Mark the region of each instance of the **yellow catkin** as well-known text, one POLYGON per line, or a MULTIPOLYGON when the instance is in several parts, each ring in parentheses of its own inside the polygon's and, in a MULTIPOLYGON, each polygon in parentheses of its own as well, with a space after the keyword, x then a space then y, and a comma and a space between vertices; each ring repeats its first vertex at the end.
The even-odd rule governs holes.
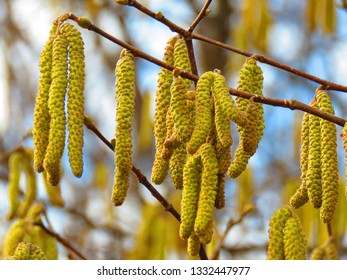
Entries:
POLYGON ((68 138, 68 153, 70 165, 73 174, 77 177, 81 177, 83 170, 83 133, 84 111, 84 97, 85 75, 84 48, 84 44, 80 31, 71 24, 64 23, 60 29, 61 34, 65 37, 68 43, 69 65, 69 77, 68 86, 67 103, 68 125, 68 129, 69 133, 68 138))
POLYGON ((346 199, 347 197, 347 121, 344 126, 342 131, 343 139, 343 146, 345 153, 345 178, 346 182, 345 193, 346 199))
POLYGON ((200 190, 201 174, 201 159, 197 156, 189 156, 185 164, 183 174, 183 186, 181 205, 181 218, 180 229, 179 234, 182 239, 188 239, 193 231, 196 214, 198 206, 198 202, 200 190))
POLYGON ((209 227, 213 221, 214 207, 217 193, 218 181, 218 162, 216 154, 215 147, 209 143, 204 143, 199 150, 200 156, 201 154, 202 167, 201 188, 199 197, 197 213, 195 222, 194 226, 194 230, 195 234, 201 237, 205 235, 209 230, 209 227))
POLYGON ((19 219, 12 224, 7 233, 3 242, 2 255, 4 258, 7 257, 14 255, 15 250, 17 246, 23 239, 26 233, 25 230, 25 220, 19 219))
POLYGON ((58 206, 63 207, 65 203, 64 204, 64 200, 61 194, 61 188, 59 183, 57 186, 52 186, 48 181, 46 172, 41 173, 43 174, 44 183, 48 199, 52 204, 58 206))
POLYGON ((338 253, 336 245, 334 242, 329 242, 324 248, 324 253, 327 260, 338 260, 338 253))
POLYGON ((187 144, 187 150, 189 154, 194 154, 205 141, 211 128, 212 122, 212 108, 210 92, 214 76, 213 72, 208 71, 201 75, 197 84, 196 95, 196 107, 195 126, 193 132, 189 141, 187 144))
POLYGON ((325 255, 324 251, 321 247, 317 247, 313 249, 311 254, 310 256, 310 260, 322 260, 324 259, 324 255, 325 255))
POLYGON ((305 112, 303 116, 301 132, 301 145, 300 158, 301 178, 302 182, 299 188, 295 193, 290 199, 290 205, 294 208, 298 208, 304 205, 308 200, 309 199, 307 191, 306 182, 306 176, 308 165, 309 142, 309 124, 310 114, 305 112))
POLYGON ((218 162, 219 169, 218 174, 218 188, 217 195, 215 203, 215 208, 220 209, 224 207, 226 202, 225 197, 225 186, 226 174, 231 162, 231 158, 230 147, 224 147, 221 143, 217 141, 216 146, 216 151, 218 162))
POLYGON ((24 242, 20 242, 17 247, 15 251, 13 256, 5 258, 7 259, 5 260, 47 260, 46 254, 37 246, 30 243, 24 242))
MULTIPOLYGON (((167 112, 169 108, 171 96, 170 89, 173 77, 172 72, 164 68, 161 68, 158 77, 158 81, 155 104, 154 123, 154 132, 156 149, 155 158, 152 169, 151 179, 153 183, 157 184, 161 184, 164 180, 167 174, 169 167, 169 161, 162 159, 162 153, 164 142, 166 138, 167 132, 166 122, 167 112)), ((173 65, 174 61, 173 57, 174 45, 178 37, 172 37, 168 42, 166 46, 163 61, 169 64, 173 65)))
POLYGON ((193 257, 198 255, 199 254, 200 246, 200 242, 199 237, 194 234, 193 234, 188 238, 188 242, 187 251, 189 255, 189 256, 193 257))
MULTIPOLYGON (((329 223, 333 218, 337 202, 339 185, 338 184, 339 177, 338 170, 337 150, 336 135, 336 128, 334 123, 333 123, 323 119, 320 120, 321 132, 321 161, 322 183, 322 206, 320 210, 320 214, 321 220, 325 223, 329 223)), ((328 113, 334 114, 334 109, 330 98, 326 92, 322 90, 318 90, 316 93, 316 98, 318 103, 319 109, 328 113)))
POLYGON ((171 179, 173 184, 176 189, 182 189, 183 187, 183 171, 187 156, 186 148, 186 144, 182 144, 176 148, 173 153, 171 157, 169 162, 170 174, 171 179))
POLYGON ((290 211, 289 207, 285 206, 275 211, 269 222, 269 227, 268 232, 269 236, 267 254, 267 259, 272 260, 284 260, 285 258, 284 250, 283 235, 283 229, 288 219, 291 215, 291 211, 290 211))
MULTIPOLYGON (((180 37, 178 37, 174 45, 174 54, 173 52, 174 64, 175 68, 177 68, 182 71, 189 72, 190 74, 191 70, 189 58, 189 57, 186 45, 184 39, 180 37)), ((183 79, 186 85, 186 89, 189 90, 191 82, 191 81, 187 79, 183 79)))
POLYGON ((161 154, 162 159, 169 161, 176 147, 180 145, 180 144, 179 140, 178 142, 174 133, 174 122, 171 109, 170 107, 167 112, 166 121, 167 130, 166 139, 165 139, 161 154))
POLYGON ((53 39, 56 32, 57 26, 55 22, 51 29, 49 38, 45 44, 44 48, 41 53, 40 58, 39 66, 40 74, 38 85, 38 89, 34 111, 34 121, 32 133, 33 133, 34 151, 34 167, 37 172, 41 172, 44 170, 43 163, 49 138, 50 120, 49 110, 48 106, 49 92, 52 80, 52 55, 53 39))
POLYGON ((288 260, 306 260, 306 240, 300 221, 297 217, 291 217, 286 221, 283 233, 283 239, 285 259, 288 260))
POLYGON ((20 204, 19 193, 20 185, 21 168, 22 154, 19 152, 15 152, 10 155, 9 160, 8 169, 9 167, 9 181, 8 188, 9 208, 9 212, 8 212, 6 217, 8 220, 12 220, 14 218, 18 215, 18 211, 20 204))
POLYGON ((36 199, 37 191, 36 174, 32 166, 30 155, 26 154, 25 155, 22 160, 22 165, 26 178, 26 189, 23 201, 21 202, 20 207, 18 210, 18 214, 21 218, 25 217, 29 209, 35 200, 36 199))
POLYGON ((115 137, 116 141, 114 162, 115 160, 115 171, 114 184, 112 194, 112 201, 115 206, 121 205, 124 201, 127 193, 129 182, 129 178, 132 166, 132 123, 134 107, 135 105, 134 100, 135 94, 134 90, 135 82, 135 71, 134 56, 130 53, 123 50, 121 57, 117 63, 116 70, 116 90, 115 92, 117 104, 116 119, 116 128, 115 137))
POLYGON ((179 141, 184 143, 188 141, 190 137, 191 133, 190 120, 190 113, 188 110, 187 102, 186 93, 188 89, 185 82, 183 78, 179 76, 174 77, 171 87, 171 99, 170 104, 171 112, 174 124, 174 130, 175 138, 179 141))
MULTIPOLYGON (((244 139, 249 137, 249 129, 246 131, 244 126, 236 125, 240 135, 240 142, 235 153, 234 159, 229 168, 228 175, 232 178, 236 178, 244 171, 247 166, 249 158, 255 153, 254 147, 257 147, 261 139, 264 132, 265 124, 263 106, 259 103, 253 103, 255 104, 251 111, 252 115, 248 116, 247 112, 250 101, 241 97, 237 97, 236 100, 238 107, 240 111, 246 113, 248 118, 250 117, 256 121, 251 124, 257 129, 252 133, 256 136, 255 143, 253 145, 253 149, 249 152, 246 151, 243 146, 244 139)), ((247 59, 240 72, 238 78, 238 89, 247 92, 262 96, 263 78, 263 74, 261 68, 257 64, 255 59, 251 57, 247 59)))
MULTIPOLYGON (((321 171, 321 135, 320 118, 311 114, 309 117, 309 140, 308 163, 305 181, 308 195, 310 202, 314 208, 320 208, 322 203, 322 194, 321 171)), ((314 108, 318 108, 317 102, 314 101, 309 104, 314 108)))
POLYGON ((67 41, 63 36, 59 35, 54 39, 53 45, 52 62, 52 81, 49 92, 48 109, 49 107, 50 120, 49 141, 44 160, 44 169, 47 171, 49 180, 52 185, 56 185, 59 183, 61 175, 61 169, 60 162, 63 154, 65 142, 65 131, 66 121, 64 107, 65 109, 65 96, 67 85, 67 74, 68 70, 67 59, 67 41))

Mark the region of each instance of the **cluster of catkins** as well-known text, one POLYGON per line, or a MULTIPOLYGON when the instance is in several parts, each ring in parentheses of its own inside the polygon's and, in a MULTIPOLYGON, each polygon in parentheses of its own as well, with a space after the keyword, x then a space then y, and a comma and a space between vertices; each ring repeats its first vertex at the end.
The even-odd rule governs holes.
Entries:
POLYGON ((267 259, 272 260, 306 260, 306 245, 307 241, 301 224, 299 218, 294 214, 289 206, 285 206, 275 211, 270 220, 268 234, 269 232, 269 237, 267 255, 267 259))
MULTIPOLYGON (((9 183, 8 188, 9 206, 9 211, 6 219, 11 220, 18 217, 22 218, 26 217, 29 209, 35 201, 37 193, 37 181, 36 174, 32 166, 32 150, 28 149, 20 148, 10 154, 8 168, 9 166, 9 183), (20 187, 20 182, 23 175, 25 176, 25 191, 22 191, 20 187), (21 192, 24 192, 24 196, 22 200, 20 199, 21 195, 21 192)), ((43 172, 44 184, 49 201, 53 204, 59 206, 64 206, 64 201, 61 195, 61 190, 59 185, 53 187, 47 180, 46 172, 43 172)))
MULTIPOLYGON (((156 106, 154 120, 154 130, 156 149, 155 159, 152 170, 151 179, 155 184, 162 184, 169 170, 171 179, 175 188, 182 189, 180 237, 188 241, 188 253, 193 256, 198 254, 200 243, 206 244, 210 242, 213 234, 213 222, 214 208, 221 209, 225 204, 224 189, 225 175, 235 178, 245 170, 249 159, 255 152, 264 130, 264 121, 262 104, 238 97, 235 103, 229 92, 225 78, 219 70, 209 71, 201 75, 194 90, 190 80, 181 77, 182 72, 190 72, 190 64, 185 41, 177 35, 169 40, 166 47, 163 61, 175 67, 174 72, 161 68, 158 79, 158 89, 156 95, 156 106), (230 121, 235 122, 240 136, 239 144, 234 159, 231 159, 230 148, 233 142, 230 127, 230 121)), ((262 96, 262 85, 263 79, 262 72, 254 58, 248 58, 239 74, 238 89, 262 96)))
POLYGON ((68 153, 71 170, 76 177, 81 177, 83 170, 83 157, 82 153, 83 141, 84 97, 83 95, 85 80, 84 45, 80 32, 73 25, 66 23, 62 23, 63 17, 58 20, 54 21, 51 29, 49 38, 45 45, 40 57, 40 73, 38 91, 34 113, 33 137, 34 143, 34 167, 37 172, 46 171, 48 180, 50 184, 55 186, 59 183, 61 176, 61 159, 64 151, 66 128, 66 122, 68 129, 68 153), (67 96, 67 119, 66 121, 65 104, 66 94, 67 96))
POLYGON ((14 260, 33 259, 47 259, 54 260, 58 259, 58 251, 56 239, 39 226, 38 224, 42 223, 41 215, 45 210, 43 203, 35 203, 31 205, 25 218, 21 218, 14 222, 8 231, 3 243, 2 253, 3 257, 14 260))
MULTIPOLYGON (((300 159, 301 175, 302 182, 299 188, 291 198, 290 203, 293 208, 299 208, 309 200, 313 207, 320 209, 320 218, 325 223, 329 223, 333 218, 338 198, 338 182, 339 178, 338 171, 337 146, 336 139, 336 129, 335 124, 305 112, 303 118, 301 134, 301 142, 302 142, 300 159)), ((316 92, 314 100, 311 101, 310 105, 327 113, 334 114, 334 110, 331 99, 325 91, 319 88, 316 92)))

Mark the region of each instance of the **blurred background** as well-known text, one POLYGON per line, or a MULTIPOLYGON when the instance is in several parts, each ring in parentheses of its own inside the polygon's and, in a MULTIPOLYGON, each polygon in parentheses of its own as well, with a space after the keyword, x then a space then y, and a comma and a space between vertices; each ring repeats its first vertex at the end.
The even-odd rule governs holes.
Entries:
MULTIPOLYGON (((0 249, 9 226, 14 222, 5 219, 9 208, 7 192, 8 182, 8 155, 18 146, 33 148, 30 132, 33 122, 33 112, 37 90, 39 55, 48 36, 52 20, 66 12, 88 17, 98 27, 157 58, 162 58, 166 41, 174 35, 168 28, 133 8, 119 5, 112 1, 100 0, 70 1, 48 0, 0 0, 0 208, 0 249)), ((186 243, 178 237, 179 224, 151 195, 132 174, 129 194, 124 204, 116 208, 111 203, 114 164, 112 152, 89 131, 85 128, 84 173, 81 179, 73 178, 65 153, 63 158, 64 176, 60 184, 65 207, 54 206, 48 201, 43 185, 41 175, 37 174, 39 188, 38 199, 46 203, 50 220, 55 231, 71 242, 89 259, 187 259, 186 243)), ((261 54, 335 83, 346 84, 347 62, 347 9, 342 6, 344 1, 322 0, 258 0, 212 1, 210 14, 199 25, 195 32, 255 54, 261 54)), ((221 259, 266 259, 268 221, 274 211, 289 202, 290 197, 300 185, 300 135, 302 112, 264 105, 266 129, 256 155, 251 158, 247 171, 235 180, 226 180, 227 205, 224 209, 216 211, 214 240, 206 249, 209 256, 217 256, 221 259), (218 243, 228 224, 237 221, 250 203, 256 208, 230 229, 221 247, 218 243)), ((114 70, 121 48, 92 32, 80 28, 85 44, 86 67, 85 112, 92 117, 99 130, 109 139, 113 138, 115 129, 114 70)), ((134 151, 133 162, 149 179, 154 157, 153 121, 156 86, 159 67, 141 59, 136 59, 137 79, 135 121, 133 131, 134 151)), ((267 65, 259 64, 264 71, 264 96, 285 99, 294 99, 307 103, 313 98, 317 84, 267 65)), ((227 78, 228 86, 236 88, 237 74, 245 60, 243 56, 194 40, 199 73, 219 68, 227 78)), ((180 0, 172 1, 144 0, 139 2, 155 11, 161 11, 166 17, 184 28, 188 28, 204 4, 203 0, 180 0)), ((333 232, 336 237, 340 258, 347 259, 346 220, 347 209, 344 193, 344 152, 342 148, 341 127, 337 127, 341 186, 338 209, 333 222, 333 232)), ((308 239, 309 252, 327 239, 327 230, 319 220, 319 212, 308 205, 295 212, 300 216, 308 239)), ((173 188, 169 179, 156 188, 179 212, 181 192, 173 188)), ((337 116, 347 118, 347 93, 330 92, 337 116)), ((71 257, 68 251, 59 245, 59 259, 67 259, 71 257)), ((236 139, 232 151, 237 147, 236 127, 231 126, 236 139)))

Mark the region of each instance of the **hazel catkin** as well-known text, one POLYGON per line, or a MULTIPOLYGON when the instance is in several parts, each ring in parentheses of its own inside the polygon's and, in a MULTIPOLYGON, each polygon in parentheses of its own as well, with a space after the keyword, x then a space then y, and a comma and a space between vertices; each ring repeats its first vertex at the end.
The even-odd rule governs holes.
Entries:
POLYGON ((209 143, 204 143, 199 150, 201 157, 202 165, 202 169, 201 186, 199 198, 196 218, 194 226, 194 231, 196 235, 200 238, 204 236, 209 231, 209 227, 213 221, 214 204, 216 199, 218 183, 218 163, 216 154, 215 147, 209 143))
POLYGON ((212 122, 212 107, 210 93, 212 83, 214 77, 213 72, 208 71, 201 75, 197 84, 196 95, 196 107, 195 126, 190 139, 187 144, 187 150, 189 154, 194 154, 205 141, 211 128, 212 122))
POLYGON ((289 217, 285 224, 283 236, 284 252, 286 260, 306 260, 306 240, 300 221, 297 217, 289 217))
POLYGON ((181 205, 181 218, 180 229, 179 234, 182 239, 188 239, 191 235, 193 231, 196 214, 198 206, 198 202, 200 190, 201 174, 201 161, 200 157, 196 156, 189 156, 185 164, 183 174, 183 186, 181 205))
POLYGON ((85 74, 84 49, 84 43, 80 32, 73 25, 65 23, 61 26, 60 31, 62 35, 66 38, 68 44, 69 66, 68 88, 67 95, 67 104, 68 126, 68 153, 70 165, 73 174, 77 177, 81 177, 83 170, 83 133, 84 111, 84 98, 85 74))
POLYGON ((346 182, 345 193, 346 199, 347 197, 347 121, 344 125, 342 132, 343 140, 343 146, 345 153, 345 178, 346 182))
MULTIPOLYGON (((311 114, 309 117, 309 139, 308 164, 307 168, 306 177, 306 186, 308 195, 310 202, 314 208, 320 208, 322 203, 322 194, 321 171, 321 131, 320 118, 311 114)), ((310 105, 314 108, 318 108, 317 102, 313 101, 310 105)))
POLYGON ((50 36, 45 44, 40 56, 40 60, 39 65, 40 75, 38 83, 38 90, 35 104, 34 113, 33 127, 32 134, 33 132, 34 152, 34 167, 37 172, 41 172, 44 170, 43 163, 49 139, 50 119, 49 109, 48 106, 49 92, 52 80, 52 51, 54 35, 55 35, 57 27, 57 23, 53 23, 53 25, 50 31, 50 36))
MULTIPOLYGON (((172 72, 162 67, 158 75, 158 79, 155 104, 154 123, 154 134, 156 150, 155 154, 155 158, 152 169, 151 179, 153 183, 157 184, 161 184, 164 180, 167 174, 169 167, 169 161, 162 158, 162 153, 164 142, 166 138, 167 133, 167 129, 166 122, 167 112, 169 108, 171 96, 170 90, 173 77, 172 72)), ((174 44, 178 37, 172 37, 168 42, 165 49, 163 60, 165 62, 172 65, 174 64, 173 51, 174 53, 174 44)))
POLYGON ((47 260, 46 254, 37 246, 33 244, 26 242, 20 242, 16 248, 13 256, 9 257, 6 257, 6 260, 47 260))
MULTIPOLYGON (((321 220, 325 223, 329 223, 333 219, 338 197, 338 188, 339 190, 338 182, 339 178, 338 171, 337 148, 336 137, 336 128, 334 123, 333 123, 323 119, 320 120, 321 132, 321 161, 322 183, 322 205, 320 211, 321 220)), ((319 109, 330 114, 334 114, 334 109, 330 98, 326 92, 322 90, 318 90, 316 93, 316 97, 319 109)))
POLYGON ((65 143, 65 128, 66 124, 65 111, 65 96, 67 85, 67 74, 68 70, 67 59, 67 42, 63 35, 58 35, 53 41, 52 64, 52 82, 49 91, 49 97, 48 104, 50 119, 49 141, 44 160, 44 169, 47 171, 49 180, 52 185, 58 185, 61 175, 60 161, 63 154, 65 143))
POLYGON ((19 152, 15 152, 10 155, 9 160, 9 168, 8 166, 9 172, 8 197, 9 197, 9 211, 6 217, 8 220, 12 220, 14 218, 18 215, 18 210, 20 205, 19 192, 20 187, 19 183, 20 183, 21 168, 22 154, 19 152))
POLYGON ((286 206, 276 210, 270 220, 269 225, 268 234, 269 234, 267 254, 267 259, 272 260, 284 260, 285 256, 283 238, 283 229, 288 219, 291 215, 291 211, 289 207, 286 206))
POLYGON ((301 132, 301 143, 300 158, 301 180, 301 184, 299 188, 295 193, 290 199, 290 205, 294 208, 298 208, 304 205, 309 199, 307 191, 306 182, 306 176, 308 165, 309 143, 309 124, 310 114, 306 112, 305 112, 303 116, 301 132))
POLYGON ((120 58, 117 64, 115 72, 116 76, 116 88, 115 95, 117 103, 116 120, 116 128, 115 137, 116 141, 114 161, 115 161, 115 171, 114 184, 112 194, 112 201, 115 206, 121 205, 124 201, 127 193, 129 182, 129 178, 132 166, 132 123, 134 107, 135 105, 134 100, 135 94, 134 90, 135 82, 135 71, 134 56, 129 52, 123 50, 120 58))

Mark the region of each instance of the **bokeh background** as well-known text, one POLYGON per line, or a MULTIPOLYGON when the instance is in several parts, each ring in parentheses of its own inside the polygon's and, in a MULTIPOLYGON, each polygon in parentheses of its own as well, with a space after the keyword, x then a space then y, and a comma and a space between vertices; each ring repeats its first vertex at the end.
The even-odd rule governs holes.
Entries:
MULTIPOLYGON (((19 146, 32 148, 33 144, 30 134, 39 73, 38 64, 40 52, 48 36, 52 20, 66 12, 88 17, 95 25, 157 58, 162 58, 166 41, 174 35, 167 27, 131 7, 121 6, 112 1, 100 0, 70 1, 48 0, 0 0, 0 250, 8 228, 13 222, 5 219, 8 208, 8 155, 19 146)), ((66 153, 63 158, 64 174, 61 186, 65 207, 56 207, 48 201, 42 183, 42 177, 38 174, 39 190, 38 199, 46 203, 50 220, 55 231, 71 242, 89 259, 187 259, 186 243, 178 237, 178 223, 132 175, 128 198, 120 208, 113 207, 110 200, 113 181, 113 154, 89 131, 85 129, 84 173, 81 179, 74 178, 68 166, 66 153)), ((195 32, 255 54, 261 54, 332 82, 347 84, 347 9, 342 1, 324 0, 258 0, 212 1, 210 14, 199 25, 195 32)), ((268 221, 274 211, 289 202, 289 198, 300 184, 300 135, 302 112, 265 105, 266 130, 257 152, 250 162, 247 171, 236 180, 226 180, 227 205, 224 209, 216 211, 215 237, 211 245, 206 248, 209 256, 216 255, 216 247, 228 224, 238 220, 247 205, 254 205, 255 209, 229 230, 217 256, 221 259, 266 259, 268 221)), ((108 140, 113 138, 115 127, 114 70, 121 48, 96 34, 80 28, 85 43, 86 69, 85 110, 108 140)), ((137 79, 135 120, 133 129, 134 163, 149 179, 154 156, 153 121, 157 75, 159 67, 141 59, 136 59, 137 79)), ((299 100, 308 104, 313 97, 317 84, 261 63, 264 74, 264 94, 269 97, 299 100)), ((217 68, 222 70, 230 87, 237 87, 237 74, 245 59, 240 55, 194 40, 199 73, 217 68)), ((180 0, 172 1, 144 0, 139 2, 155 11, 161 11, 166 17, 184 28, 188 28, 204 4, 203 0, 180 0)), ((333 224, 340 257, 347 258, 346 222, 347 204, 344 194, 344 152, 342 148, 341 127, 337 127, 341 185, 338 209, 333 224)), ((317 211, 307 205, 296 212, 301 218, 308 240, 308 252, 327 239, 326 227, 319 221, 317 211)), ((181 192, 174 189, 168 178, 162 185, 156 187, 176 209, 180 209, 181 192)), ((346 93, 330 92, 337 116, 347 116, 346 93)), ((70 259, 70 253, 59 244, 59 259, 70 259)), ((234 152, 237 142, 236 128, 232 126, 235 137, 234 152)))

